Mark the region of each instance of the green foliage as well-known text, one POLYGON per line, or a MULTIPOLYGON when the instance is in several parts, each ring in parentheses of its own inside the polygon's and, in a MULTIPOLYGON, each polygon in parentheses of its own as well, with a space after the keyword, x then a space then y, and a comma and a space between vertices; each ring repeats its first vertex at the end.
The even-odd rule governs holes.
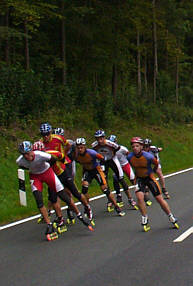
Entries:
POLYGON ((54 91, 50 86, 52 79, 49 79, 48 74, 46 80, 45 80, 41 74, 36 74, 32 71, 26 72, 20 66, 6 67, 5 66, 1 68, 0 73, 1 80, 0 83, 0 125, 7 125, 15 121, 18 117, 21 118, 31 116, 35 117, 40 115, 40 113, 48 109, 51 97, 54 91))

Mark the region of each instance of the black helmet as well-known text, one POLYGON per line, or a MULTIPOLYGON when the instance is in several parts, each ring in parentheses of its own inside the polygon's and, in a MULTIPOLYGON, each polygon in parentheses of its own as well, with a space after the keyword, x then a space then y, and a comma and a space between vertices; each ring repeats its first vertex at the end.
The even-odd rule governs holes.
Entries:
POLYGON ((96 138, 101 137, 105 137, 106 135, 104 130, 97 130, 94 135, 96 138))
POLYGON ((52 129, 52 127, 48 122, 46 123, 42 123, 40 126, 40 132, 42 136, 46 135, 50 133, 51 133, 52 129))
POLYGON ((151 139, 150 139, 147 138, 143 140, 143 144, 147 146, 150 146, 152 143, 151 139))

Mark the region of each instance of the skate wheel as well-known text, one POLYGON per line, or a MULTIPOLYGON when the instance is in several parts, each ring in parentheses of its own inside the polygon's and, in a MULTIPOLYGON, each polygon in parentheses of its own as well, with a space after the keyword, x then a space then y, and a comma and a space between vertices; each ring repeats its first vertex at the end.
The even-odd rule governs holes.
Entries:
POLYGON ((61 227, 58 227, 58 233, 60 234, 67 231, 67 227, 65 226, 61 227))
POLYGON ((68 225, 75 224, 75 219, 72 219, 72 220, 68 218, 67 221, 67 223, 68 225))
POLYGON ((55 223, 54 221, 53 226, 56 230, 57 226, 56 221, 55 223))
POLYGON ((147 202, 146 200, 146 205, 149 206, 153 205, 152 204, 152 203, 149 199, 147 202))
POLYGON ((174 227, 177 229, 179 229, 179 225, 176 223, 175 222, 174 227))
POLYGON ((95 222, 93 218, 91 221, 92 226, 95 226, 95 222))
POLYGON ((119 213, 117 214, 122 217, 125 216, 125 212, 123 211, 122 211, 119 213))
POLYGON ((50 235, 48 233, 46 236, 48 241, 51 241, 50 235))
POLYGON ((114 208, 112 207, 107 207, 107 211, 109 212, 113 212, 114 210, 114 208))
POLYGON ((147 232, 151 229, 149 225, 144 225, 143 227, 145 232, 147 232))
POLYGON ((40 218, 37 220, 37 222, 38 224, 45 223, 44 219, 40 218))
POLYGON ((54 233, 48 234, 47 235, 47 240, 49 241, 54 240, 58 238, 58 235, 55 231, 54 233))
POLYGON ((123 207, 124 205, 124 203, 122 202, 120 202, 116 204, 120 207, 123 207))
POLYGON ((90 231, 94 231, 93 227, 89 225, 88 228, 90 231))
POLYGON ((134 207, 135 210, 139 210, 138 206, 136 204, 134 207))

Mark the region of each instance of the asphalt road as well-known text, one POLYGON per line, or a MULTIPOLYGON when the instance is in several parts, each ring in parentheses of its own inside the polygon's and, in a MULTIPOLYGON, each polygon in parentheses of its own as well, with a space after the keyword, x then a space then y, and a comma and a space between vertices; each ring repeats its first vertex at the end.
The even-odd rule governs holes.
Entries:
POLYGON ((104 198, 92 202, 96 220, 95 232, 91 232, 78 222, 57 240, 51 242, 47 242, 44 235, 45 225, 39 225, 33 221, 0 231, 0 282, 2 286, 81 286, 116 286, 120 285, 133 286, 193 286, 193 234, 180 243, 173 243, 174 240, 193 225, 193 171, 188 172, 166 179, 167 188, 172 196, 168 201, 174 214, 179 218, 180 230, 173 229, 167 218, 155 201, 148 211, 152 229, 147 233, 142 232, 139 212, 125 207, 126 217, 118 217, 114 212, 109 214, 105 210, 106 201, 104 198))

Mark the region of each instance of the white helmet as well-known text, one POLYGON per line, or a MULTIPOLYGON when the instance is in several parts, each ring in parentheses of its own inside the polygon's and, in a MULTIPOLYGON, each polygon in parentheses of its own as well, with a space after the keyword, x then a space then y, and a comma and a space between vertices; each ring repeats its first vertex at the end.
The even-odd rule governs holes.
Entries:
POLYGON ((85 138, 77 138, 76 141, 76 145, 86 145, 86 141, 85 138))
POLYGON ((64 129, 62 128, 56 128, 54 129, 53 130, 53 134, 55 134, 64 136, 64 129))

